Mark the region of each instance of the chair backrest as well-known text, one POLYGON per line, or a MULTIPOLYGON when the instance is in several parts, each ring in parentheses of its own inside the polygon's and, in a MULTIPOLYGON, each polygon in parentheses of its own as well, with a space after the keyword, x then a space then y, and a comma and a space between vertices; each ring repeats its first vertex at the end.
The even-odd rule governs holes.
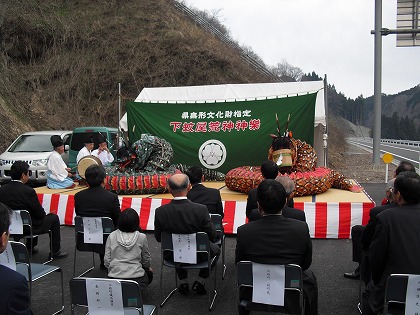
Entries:
POLYGON ((76 246, 77 250, 82 251, 89 251, 103 253, 108 236, 114 231, 114 227, 112 219, 108 217, 102 217, 103 244, 89 244, 84 242, 84 234, 83 217, 79 216, 76 216, 74 221, 75 223, 75 236, 76 246))
MULTIPOLYGON (((196 235, 196 242, 197 254, 202 253, 206 253, 210 258, 210 244, 209 239, 207 233, 203 232, 197 232, 196 235)), ((162 257, 164 257, 164 253, 167 252, 173 252, 172 233, 162 232, 161 237, 161 243, 162 257)))
POLYGON ((30 265, 30 260, 28 251, 26 247, 23 243, 13 241, 9 241, 12 247, 15 258, 16 263, 20 263, 30 265))
MULTIPOLYGON (((288 311, 285 313, 293 313, 300 314, 303 309, 303 284, 302 271, 300 265, 290 264, 285 264, 285 297, 284 299, 285 303, 284 307, 276 307, 272 310, 279 308, 283 311, 288 311)), ((237 281, 238 287, 244 287, 253 288, 253 271, 252 262, 248 261, 240 261, 237 265, 237 281)), ((255 305, 254 310, 264 310, 264 308, 258 307, 262 305, 255 305)))
MULTIPOLYGON (((111 281, 117 281, 121 283, 123 299, 123 304, 124 308, 132 308, 143 309, 143 302, 140 288, 137 282, 131 280, 115 279, 105 279, 111 281)), ((86 278, 81 277, 79 278, 74 278, 70 280, 70 284, 71 302, 72 306, 81 306, 88 307, 88 303, 86 285, 86 278)), ((105 280, 102 278, 95 278, 101 280, 105 280)))
POLYGON ((223 223, 223 219, 221 215, 219 214, 210 214, 211 219, 214 225, 216 230, 217 236, 216 238, 218 239, 224 234, 223 223))
POLYGON ((387 280, 385 293, 384 314, 390 314, 399 313, 404 314, 405 305, 406 301, 407 287, 409 279, 409 274, 391 274, 387 280))
POLYGON ((22 219, 23 230, 23 234, 13 234, 11 233, 12 236, 15 236, 15 239, 20 239, 27 235, 30 236, 32 236, 32 222, 30 214, 27 210, 12 210, 15 211, 19 211, 21 219, 22 219))

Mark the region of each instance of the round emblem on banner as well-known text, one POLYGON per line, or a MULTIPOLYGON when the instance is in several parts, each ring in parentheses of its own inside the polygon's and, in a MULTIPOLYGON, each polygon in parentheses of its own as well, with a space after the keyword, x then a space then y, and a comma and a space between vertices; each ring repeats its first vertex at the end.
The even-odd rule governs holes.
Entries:
POLYGON ((198 156, 200 161, 203 166, 209 169, 215 169, 221 166, 225 162, 227 153, 224 144, 218 140, 212 139, 203 143, 199 149, 198 156))

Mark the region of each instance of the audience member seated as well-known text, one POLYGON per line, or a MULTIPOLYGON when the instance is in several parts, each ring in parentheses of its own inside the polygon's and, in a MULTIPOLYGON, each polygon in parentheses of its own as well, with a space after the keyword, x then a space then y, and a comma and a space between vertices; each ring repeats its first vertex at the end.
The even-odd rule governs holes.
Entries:
MULTIPOLYGON (((0 290, 0 314, 16 314, 27 315, 31 314, 30 307, 30 295, 27 281, 23 275, 5 266, 0 265, 0 277, 1 281, 0 290)), ((8 207, 0 203, 0 254, 6 249, 8 243, 11 211, 8 207)))
MULTIPOLYGON (((394 182, 392 180, 387 183, 386 188, 385 197, 380 204, 385 207, 378 206, 370 210, 370 218, 367 226, 368 232, 364 233, 365 227, 361 225, 356 225, 352 227, 351 232, 353 251, 353 261, 358 263, 358 265, 354 271, 344 273, 345 277, 353 279, 360 279, 360 265, 363 259, 364 269, 362 274, 362 278, 366 283, 370 281, 370 270, 368 266, 367 251, 369 247, 371 239, 374 233, 376 224, 376 215, 384 210, 395 206, 393 203, 393 197, 392 193, 394 182), (362 238, 362 233, 367 234, 362 238), (361 241, 364 243, 362 247, 361 241)), ((415 172, 415 167, 410 161, 401 161, 395 171, 394 178, 404 171, 411 171, 415 172)))
POLYGON ((112 154, 109 150, 107 146, 107 141, 103 135, 102 134, 98 134, 99 148, 92 151, 92 155, 98 157, 101 161, 103 166, 107 166, 111 164, 114 160, 114 158, 112 154))
MULTIPOLYGON (((299 209, 294 208, 289 206, 290 202, 294 200, 293 199, 295 184, 291 178, 287 176, 278 176, 275 180, 282 184, 285 189, 287 198, 286 199, 286 204, 282 211, 282 214, 284 217, 298 220, 306 222, 305 212, 299 209)), ((249 221, 255 221, 261 219, 262 216, 259 209, 253 209, 249 216, 249 221)))
MULTIPOLYGON (((263 162, 260 169, 262 175, 264 179, 275 179, 278 175, 278 167, 276 163, 270 160, 266 160, 268 161, 263 162)), ((246 208, 246 215, 248 219, 250 218, 250 214, 253 209, 257 209, 258 208, 257 201, 257 188, 256 188, 249 190, 246 208)))
POLYGON ((112 232, 109 236, 106 243, 104 262, 105 266, 108 270, 108 277, 112 278, 133 280, 137 282, 142 290, 146 288, 151 282, 153 278, 153 271, 150 266, 151 260, 151 256, 149 250, 148 242, 145 234, 139 232, 139 215, 133 208, 127 208, 119 215, 118 222, 118 229, 112 232))
POLYGON ((382 313, 384 301, 386 282, 390 274, 420 274, 420 241, 418 229, 420 225, 420 176, 414 172, 402 172, 396 178, 394 184, 394 203, 399 206, 384 211, 377 215, 376 220, 376 228, 369 249, 369 261, 372 274, 372 278, 363 294, 362 303, 362 315, 369 315, 382 313))
MULTIPOLYGON (((187 175, 183 174, 175 174, 168 179, 168 189, 174 198, 170 203, 157 208, 155 212, 154 233, 156 240, 160 243, 162 232, 181 234, 190 234, 198 232, 205 232, 209 236, 212 257, 220 255, 220 248, 215 244, 211 242, 216 236, 216 231, 214 225, 211 220, 207 207, 203 205, 188 200, 187 195, 190 184, 187 175)), ((200 270, 198 279, 193 284, 192 288, 197 294, 202 295, 206 294, 205 283, 205 279, 209 277, 209 270, 206 268, 200 270)), ((185 296, 189 291, 188 276, 188 270, 176 269, 180 284, 178 291, 185 296)), ((206 260, 207 256, 198 256, 198 262, 206 260)), ((166 257, 166 259, 171 259, 174 257, 166 257)), ((216 258, 214 263, 218 263, 216 258)))
POLYGON ((64 152, 64 145, 61 137, 57 135, 53 135, 50 139, 54 149, 49 157, 47 164, 47 188, 53 189, 74 188, 75 184, 71 178, 72 174, 70 172, 71 169, 67 167, 61 156, 64 152))
POLYGON ((223 219, 224 214, 223 211, 223 207, 221 198, 220 191, 217 189, 205 187, 202 183, 204 179, 202 168, 195 166, 191 166, 186 173, 192 186, 192 188, 188 191, 187 198, 193 202, 205 205, 208 209, 209 213, 214 214, 220 214, 223 219))
POLYGON ((396 206, 393 202, 393 192, 392 194, 395 179, 391 179, 386 186, 386 193, 387 202, 384 204, 370 209, 369 216, 369 220, 367 226, 355 225, 351 228, 352 248, 352 261, 356 262, 358 265, 354 271, 344 273, 344 277, 352 279, 360 279, 364 280, 366 284, 370 281, 370 269, 368 265, 368 251, 372 237, 375 231, 376 223, 376 216, 383 211, 396 206), (362 276, 360 277, 362 261, 363 263, 363 267, 362 276))
MULTIPOLYGON (((281 214, 286 201, 286 192, 283 186, 275 180, 267 179, 260 183, 257 189, 257 198, 259 207, 262 217, 260 220, 240 226, 237 231, 237 243, 236 248, 235 263, 242 261, 249 261, 266 264, 297 264, 303 269, 303 283, 306 301, 305 310, 306 315, 314 315, 318 313, 318 296, 317 281, 313 272, 308 269, 312 262, 312 244, 307 223, 297 220, 286 218, 281 214)), ((242 298, 251 299, 251 292, 247 287, 239 293, 242 298)), ((238 304, 239 314, 248 314, 250 313, 238 304)))
MULTIPOLYGON (((106 190, 104 188, 106 176, 105 169, 100 165, 93 164, 88 167, 85 172, 85 177, 89 187, 75 194, 74 198, 75 206, 75 212, 77 216, 86 217, 110 217, 113 221, 115 228, 117 225, 119 216, 121 211, 118 197, 116 194, 106 190)), ((97 254, 99 254, 101 261, 101 269, 105 269, 104 260, 104 251, 97 254)))
MULTIPOLYGON (((52 259, 58 259, 68 257, 67 251, 61 251, 61 242, 59 217, 55 214, 52 213, 46 214, 40 203, 36 193, 34 189, 26 185, 29 178, 29 166, 26 162, 20 161, 15 161, 11 167, 10 173, 12 180, 7 184, 0 187, 0 202, 1 202, 9 207, 13 210, 27 210, 31 217, 33 230, 33 234, 43 234, 48 233, 51 229, 51 235, 52 259)), ((33 254, 38 251, 34 248, 36 243, 29 239, 27 239, 27 245, 29 252, 31 249, 33 254)))

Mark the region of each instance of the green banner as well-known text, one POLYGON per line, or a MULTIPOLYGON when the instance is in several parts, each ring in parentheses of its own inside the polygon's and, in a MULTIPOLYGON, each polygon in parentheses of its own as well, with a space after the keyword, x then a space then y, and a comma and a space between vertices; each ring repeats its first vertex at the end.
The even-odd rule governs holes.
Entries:
POLYGON ((267 155, 272 139, 269 134, 277 134, 277 128, 275 116, 277 112, 282 133, 284 132, 288 115, 290 114, 289 130, 293 132, 293 137, 313 144, 316 93, 306 94, 306 95, 272 99, 229 102, 201 103, 161 103, 127 102, 127 118, 130 139, 134 142, 139 139, 142 133, 147 133, 164 139, 171 143, 174 153, 173 164, 181 163, 190 166, 195 165, 217 170, 226 173, 235 167, 249 165, 259 165, 267 159, 267 155))

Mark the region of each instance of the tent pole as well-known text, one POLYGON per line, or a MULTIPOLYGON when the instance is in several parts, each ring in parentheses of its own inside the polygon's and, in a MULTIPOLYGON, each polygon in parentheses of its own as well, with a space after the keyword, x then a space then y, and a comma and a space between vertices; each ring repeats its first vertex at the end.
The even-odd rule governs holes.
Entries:
POLYGON ((324 147, 324 167, 327 167, 328 161, 328 141, 327 143, 328 137, 328 117, 329 119, 328 110, 328 89, 327 76, 325 73, 324 78, 324 95, 325 113, 325 117, 326 117, 323 137, 324 147))
POLYGON ((120 139, 121 138, 120 129, 121 111, 121 83, 118 83, 118 122, 117 139, 117 150, 119 149, 120 139))

